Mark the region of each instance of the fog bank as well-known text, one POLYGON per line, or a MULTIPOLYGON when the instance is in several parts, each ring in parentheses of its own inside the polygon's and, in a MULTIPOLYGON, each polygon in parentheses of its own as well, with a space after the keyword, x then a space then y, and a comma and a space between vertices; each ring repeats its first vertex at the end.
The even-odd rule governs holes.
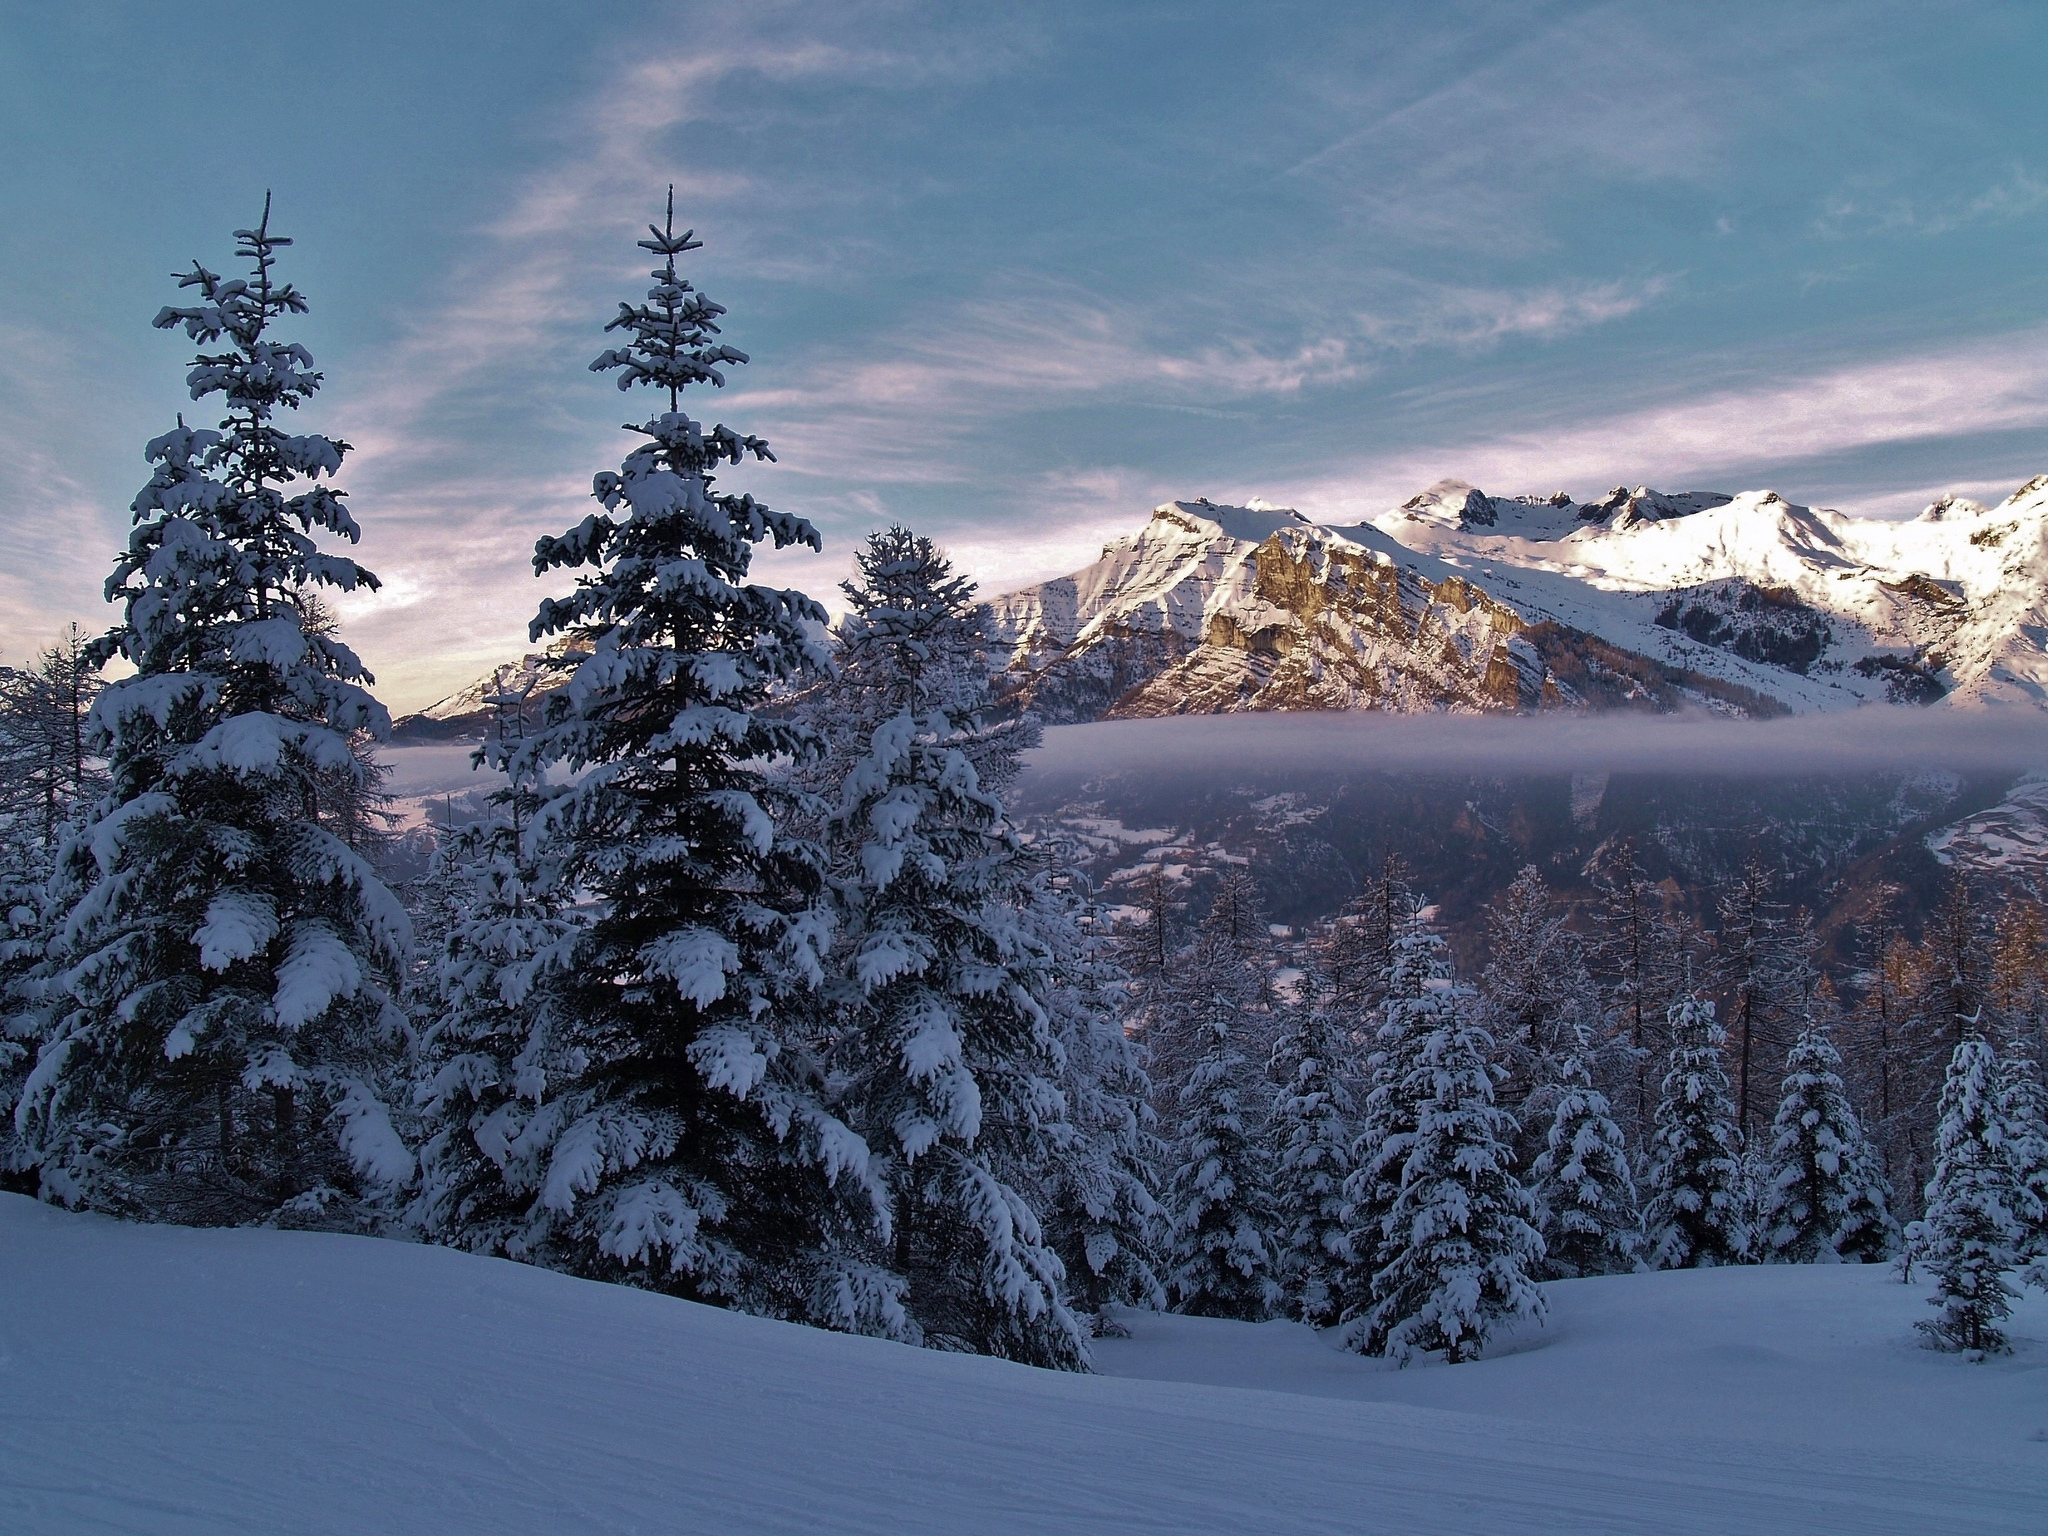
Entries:
POLYGON ((1928 769, 1993 772, 2048 768, 2048 711, 1867 707, 1847 712, 1764 721, 1731 720, 1702 713, 1662 716, 1623 714, 1508 716, 1392 715, 1370 712, 1241 713, 1107 722, 1049 728, 1027 764, 1033 776, 1082 776, 1121 771, 1264 773, 1442 772, 1499 775, 1593 772, 1648 772, 1752 777, 1928 769))

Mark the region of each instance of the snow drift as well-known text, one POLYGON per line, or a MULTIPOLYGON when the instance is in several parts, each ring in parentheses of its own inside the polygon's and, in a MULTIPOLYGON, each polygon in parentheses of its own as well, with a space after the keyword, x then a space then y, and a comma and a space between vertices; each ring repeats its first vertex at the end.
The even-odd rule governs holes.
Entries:
POLYGON ((437 1536, 696 1531, 727 1533, 1147 1532, 1400 1533, 2037 1533, 2048 1483, 2048 1413, 2038 1393, 2048 1306, 2031 1296, 2015 1319, 2018 1355, 1975 1367, 1913 1346, 1923 1294, 1877 1267, 1792 1267, 1678 1273, 1553 1284, 1551 1325, 1472 1365, 1395 1370, 1340 1353, 1300 1327, 1135 1316, 1132 1339, 1098 1346, 1100 1376, 1075 1376, 807 1330, 448 1250, 330 1235, 131 1226, 0 1195, 0 1525, 17 1535, 434 1532, 437 1536))

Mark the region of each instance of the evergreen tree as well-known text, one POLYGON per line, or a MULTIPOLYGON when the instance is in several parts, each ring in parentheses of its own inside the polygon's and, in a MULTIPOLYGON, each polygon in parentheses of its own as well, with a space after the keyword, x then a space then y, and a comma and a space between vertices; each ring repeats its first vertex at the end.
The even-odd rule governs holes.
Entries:
POLYGON ((1150 990, 1144 1040, 1162 1118, 1177 1125, 1181 1089, 1214 1043, 1212 1025, 1219 1016, 1229 1020, 1235 1048, 1263 1062, 1270 1053, 1274 997, 1271 982, 1275 966, 1268 930, 1254 884, 1245 865, 1225 864, 1208 911, 1187 945, 1173 957, 1170 973, 1150 990))
POLYGON ((1367 1060, 1369 1087, 1352 1148, 1351 1169, 1344 1186, 1347 1247, 1354 1261, 1343 1277, 1344 1323, 1365 1329, 1362 1335, 1353 1330, 1355 1341, 1367 1353, 1379 1353, 1385 1339, 1372 1331, 1373 1279, 1401 1188, 1403 1168, 1412 1150, 1420 1107, 1414 1093, 1422 1080, 1417 1070, 1424 1044, 1459 1003, 1451 988, 1451 969, 1445 940, 1424 922, 1419 905, 1410 911, 1392 946, 1378 1024, 1367 1060))
POLYGON ((1565 1056, 1557 1075, 1557 1092, 1545 1142, 1530 1171, 1531 1192, 1536 1198, 1545 1250, 1544 1278, 1566 1278, 1627 1272, 1636 1268, 1641 1240, 1636 1191, 1623 1134, 1579 1057, 1565 1056))
POLYGON ((2018 1265, 2023 1228, 2015 1209, 2019 1189, 2006 1155, 1996 1091, 1997 1062, 1991 1046, 1979 1038, 1961 1041, 1950 1060, 1940 1104, 1935 1172, 1927 1192, 1927 1214, 1922 1225, 1921 1254, 1936 1276, 1938 1317, 1917 1324, 1934 1347, 1979 1354, 2003 1352, 2010 1346, 1997 1324, 2008 1315, 2015 1292, 2005 1275, 2018 1265))
POLYGON ((1284 1300, 1275 1272, 1274 1221, 1259 1142, 1253 1132, 1261 1119, 1257 1079, 1234 1038, 1232 1008, 1220 997, 1204 1026, 1210 1042, 1180 1089, 1180 1134, 1176 1147, 1176 1166, 1165 1197, 1171 1233, 1173 1264, 1170 1286, 1175 1310, 1195 1315, 1254 1320, 1271 1315, 1284 1300))
POLYGON ((147 446, 155 473, 133 503, 133 534, 106 587, 126 617, 85 654, 95 668, 120 655, 135 674, 106 688, 92 708, 84 750, 109 762, 109 788, 57 852, 55 932, 38 979, 42 1043, 18 1110, 49 1197, 124 1214, 201 1223, 362 1220, 361 1196, 410 1177, 413 1159, 394 1132, 383 1098, 404 1046, 404 1021, 386 991, 403 966, 409 938, 404 911, 362 857, 320 815, 320 786, 361 772, 349 738, 389 729, 358 659, 332 635, 308 632, 299 607, 314 587, 375 587, 375 578, 350 559, 320 550, 319 533, 355 542, 359 529, 333 484, 348 445, 322 436, 288 434, 276 418, 306 401, 323 382, 304 347, 272 338, 272 323, 308 306, 274 271, 284 240, 265 218, 236 237, 250 276, 230 280, 197 265, 178 280, 202 301, 161 311, 158 328, 180 327, 203 348, 187 378, 194 400, 222 395, 226 412, 216 431, 179 425, 147 446))
POLYGON ((534 812, 527 857, 593 905, 542 999, 558 1064, 521 1134, 521 1155, 542 1172, 520 1236, 527 1254, 578 1274, 621 1279, 764 1313, 880 1332, 900 1331, 895 1293, 841 1260, 843 1232, 885 1224, 865 1145, 825 1104, 825 1064, 787 1029, 823 976, 818 857, 778 831, 761 763, 814 750, 805 731, 760 713, 771 686, 798 680, 824 661, 807 628, 824 616, 805 596, 746 582, 755 544, 819 546, 810 523, 713 486, 719 466, 772 457, 764 441, 692 420, 679 406, 685 387, 724 384, 723 369, 747 357, 717 339, 721 309, 678 274, 676 258, 701 244, 671 216, 640 245, 657 258, 652 290, 609 322, 626 338, 590 366, 666 394, 666 408, 630 430, 645 441, 592 484, 600 508, 564 534, 537 541, 535 572, 580 571, 572 594, 542 601, 531 633, 569 638, 547 661, 569 679, 548 695, 543 724, 499 761, 514 783, 554 786, 534 812))
MULTIPOLYGON (((827 961, 841 1107, 876 1152, 894 1207, 893 1267, 907 1280, 906 1306, 927 1342, 1061 1367, 1085 1363, 1082 1329, 1061 1298, 1065 1270, 1040 1217, 1069 1178, 1110 1199, 1102 1218, 1126 1215, 1115 1202, 1144 1194, 1120 1178, 1131 1171, 1072 1121, 1062 1081, 1075 1064, 1064 1052, 1060 1026, 1092 1060, 1109 1048, 1079 991, 1061 989, 1061 959, 1078 960, 1079 933, 1037 876, 990 782, 1008 782, 1034 727, 988 724, 988 660, 973 588, 927 540, 897 528, 872 537, 860 555, 838 677, 812 694, 806 712, 839 753, 857 749, 824 832, 839 932, 827 961)), ((1091 1113, 1116 1115, 1107 1095, 1084 1091, 1091 1113)))
POLYGON ((2041 1068, 2031 1031, 2014 1030, 1999 1053, 1996 1089, 2002 1142, 2016 1188, 2012 1209, 2022 1228, 2018 1249, 2020 1258, 2042 1266, 2040 1273, 2048 1276, 2048 1189, 2048 1088, 2044 1088, 2041 1068))
POLYGON ((1072 1301, 1092 1315, 1096 1333, 1109 1326, 1107 1308, 1114 1304, 1163 1309, 1168 1302, 1162 1277, 1165 1213, 1155 1193, 1164 1154, 1139 1049, 1123 1030, 1118 1007, 1129 983, 1089 914, 1085 923, 1073 922, 1069 903, 1058 903, 1050 892, 1029 909, 1047 947, 1057 958, 1049 1007, 1064 1063, 1062 1086, 1068 1131, 1049 1168, 1040 1171, 1046 1240, 1062 1260, 1072 1301))
POLYGON ((1347 1044, 1329 1005, 1335 1002, 1334 989, 1323 984, 1289 1011, 1289 1023, 1273 1052, 1268 1074, 1280 1085, 1267 1131, 1267 1158, 1271 1169, 1278 1270, 1291 1313, 1315 1327, 1335 1325, 1342 1313, 1344 1274, 1353 1265, 1343 1187, 1351 1169, 1351 1120, 1356 1112, 1346 1083, 1352 1073, 1347 1044))
POLYGON ((1746 1262, 1752 1239, 1744 1214, 1740 1145, 1722 1054, 1726 1041, 1710 1003, 1690 995, 1672 1006, 1668 1022, 1673 1044, 1656 1115, 1656 1128, 1650 1152, 1649 1200, 1644 1215, 1649 1247, 1646 1259, 1655 1268, 1703 1267, 1746 1262))
POLYGON ((1782 1262, 1880 1262, 1889 1255, 1895 1226, 1889 1211, 1889 1193, 1878 1156, 1866 1137, 1840 1077, 1841 1059, 1824 1027, 1811 1025, 1801 1033, 1787 1059, 1783 1094, 1774 1122, 1769 1158, 1770 1171, 1760 1222, 1763 1255, 1782 1262))
POLYGON ((1400 1190, 1377 1254, 1370 1314, 1352 1336, 1403 1364, 1419 1352, 1443 1351, 1448 1364, 1473 1359, 1503 1320, 1543 1321, 1547 1307, 1534 1279, 1544 1260, 1544 1243, 1535 1226, 1536 1204, 1512 1170, 1513 1116, 1493 1103, 1492 1043, 1483 1030, 1463 1020, 1448 993, 1436 993, 1434 1018, 1404 1083, 1405 1095, 1416 1104, 1416 1129, 1401 1171, 1400 1190))

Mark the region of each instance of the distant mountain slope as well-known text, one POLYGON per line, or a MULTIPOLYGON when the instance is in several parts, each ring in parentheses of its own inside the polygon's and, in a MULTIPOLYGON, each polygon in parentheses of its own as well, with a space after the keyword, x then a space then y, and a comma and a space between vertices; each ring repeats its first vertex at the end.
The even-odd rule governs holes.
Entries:
POLYGON ((1994 509, 1946 499, 1910 523, 1889 523, 1798 506, 1772 492, 1671 494, 1622 487, 1597 501, 1493 497, 1460 481, 1445 481, 1359 526, 1323 527, 1287 509, 1170 502, 1082 571, 991 600, 998 630, 1011 644, 1015 694, 1050 721, 1257 709, 1381 708, 1398 711, 1702 706, 1748 715, 1840 709, 1866 702, 2048 702, 2048 477, 2037 478, 1994 509))

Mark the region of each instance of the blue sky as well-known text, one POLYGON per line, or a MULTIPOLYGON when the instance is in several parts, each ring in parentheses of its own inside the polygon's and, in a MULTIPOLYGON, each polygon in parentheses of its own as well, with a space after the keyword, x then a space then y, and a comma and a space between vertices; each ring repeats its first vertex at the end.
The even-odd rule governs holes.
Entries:
POLYGON ((1496 492, 1768 487, 1805 502, 1900 516, 1945 490, 1999 496, 2048 462, 2048 6, 2025 4, 1006 5, 716 4, 68 4, 0 12, 0 191, 0 660, 17 660, 65 621, 108 622, 98 591, 144 473, 140 447, 183 407, 184 342, 147 326, 193 256, 220 267, 269 187, 312 313, 297 327, 330 379, 303 421, 358 445, 344 478, 386 593, 345 607, 346 627, 396 709, 414 708, 524 646, 532 540, 585 514, 590 477, 625 451, 618 423, 643 412, 585 369, 616 302, 646 287, 635 233, 675 181, 680 215, 706 240, 690 275, 729 310, 727 338, 755 358, 696 412, 770 438, 782 459, 730 482, 820 523, 827 553, 763 562, 770 576, 826 595, 866 529, 897 519, 939 536, 993 590, 1074 567, 1168 496, 1267 500, 1350 521, 1454 475, 1496 492))

